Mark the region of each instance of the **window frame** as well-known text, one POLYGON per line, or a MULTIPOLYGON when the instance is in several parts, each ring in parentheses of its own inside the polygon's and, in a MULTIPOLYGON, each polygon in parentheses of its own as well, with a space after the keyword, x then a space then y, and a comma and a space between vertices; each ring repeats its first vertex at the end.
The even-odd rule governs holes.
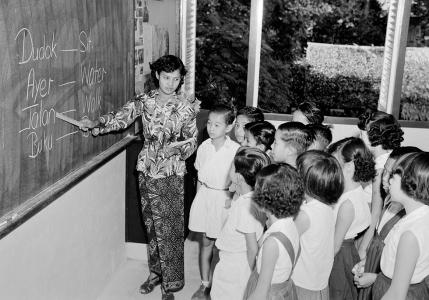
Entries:
POLYGON ((193 99, 195 96, 195 72, 196 50, 196 32, 197 4, 197 0, 181 0, 180 5, 180 56, 187 70, 187 74, 185 76, 183 85, 182 90, 193 99))
MULTIPOLYGON (((408 29, 411 12, 411 1, 391 0, 386 31, 386 37, 383 64, 382 78, 380 88, 380 97, 378 103, 378 109, 394 115, 403 127, 425 128, 429 128, 429 122, 425 121, 415 121, 399 120, 400 105, 405 58, 408 29)), ((251 0, 250 28, 249 29, 249 49, 246 106, 258 107, 259 71, 260 53, 262 29, 264 0, 251 0)), ((345 117, 336 117, 326 116, 324 122, 334 124, 357 124, 357 118, 345 117)), ((291 114, 270 113, 266 113, 266 118, 272 120, 287 121, 292 119, 291 114)))

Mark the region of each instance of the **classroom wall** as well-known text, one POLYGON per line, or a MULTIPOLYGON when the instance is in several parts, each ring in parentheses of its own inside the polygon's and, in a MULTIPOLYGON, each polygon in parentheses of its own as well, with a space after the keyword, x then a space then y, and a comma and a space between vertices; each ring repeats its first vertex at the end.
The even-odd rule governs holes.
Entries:
POLYGON ((0 241, 0 299, 41 299, 45 300, 56 299, 95 299, 100 293, 112 275, 126 259, 125 244, 125 150, 86 178, 44 209, 15 230, 0 241))

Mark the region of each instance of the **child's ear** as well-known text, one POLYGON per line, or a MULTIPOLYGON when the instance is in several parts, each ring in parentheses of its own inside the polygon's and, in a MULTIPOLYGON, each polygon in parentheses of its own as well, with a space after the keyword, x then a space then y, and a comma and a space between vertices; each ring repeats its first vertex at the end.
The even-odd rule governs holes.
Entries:
POLYGON ((296 149, 294 147, 287 145, 286 145, 284 149, 284 151, 285 151, 287 155, 296 155, 297 153, 296 149))
POLYGON ((344 169, 347 173, 352 175, 353 177, 355 170, 355 166, 354 161, 349 161, 351 162, 346 162, 343 167, 344 169))
POLYGON ((237 185, 241 185, 242 182, 244 182, 244 177, 239 173, 235 173, 236 179, 236 181, 237 185))
POLYGON ((159 80, 159 76, 160 77, 158 72, 156 70, 155 74, 157 79, 159 80))

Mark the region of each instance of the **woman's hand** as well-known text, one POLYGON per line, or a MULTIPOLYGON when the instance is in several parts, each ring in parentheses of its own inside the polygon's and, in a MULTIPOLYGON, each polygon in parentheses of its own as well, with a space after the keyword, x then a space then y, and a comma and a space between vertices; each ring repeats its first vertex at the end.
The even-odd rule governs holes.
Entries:
POLYGON ((378 274, 372 273, 364 273, 359 276, 355 275, 354 277, 354 281, 355 285, 359 288, 366 288, 370 286, 376 281, 377 275, 378 274))
POLYGON ((86 132, 86 131, 94 129, 95 127, 99 125, 99 123, 91 120, 86 117, 85 117, 80 120, 81 125, 80 128, 80 129, 86 132))

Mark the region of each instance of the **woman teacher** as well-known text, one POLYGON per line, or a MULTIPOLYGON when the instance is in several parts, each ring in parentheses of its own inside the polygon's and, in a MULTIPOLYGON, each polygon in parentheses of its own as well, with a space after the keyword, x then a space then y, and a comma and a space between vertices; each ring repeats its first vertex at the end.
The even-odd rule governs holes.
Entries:
POLYGON ((144 294, 152 292, 155 286, 161 284, 162 299, 174 299, 173 293, 181 289, 184 285, 184 184, 185 160, 195 151, 197 131, 196 124, 196 115, 199 109, 199 101, 190 99, 180 91, 186 72, 184 65, 178 57, 171 55, 165 55, 150 65, 152 78, 157 88, 148 93, 139 95, 133 100, 128 102, 119 110, 100 117, 97 121, 82 119, 82 130, 91 129, 94 135, 101 134, 124 129, 133 123, 138 117, 142 118, 143 127, 144 145, 138 157, 137 165, 143 220, 148 236, 148 262, 150 274, 146 281, 140 286, 140 292, 144 294))

